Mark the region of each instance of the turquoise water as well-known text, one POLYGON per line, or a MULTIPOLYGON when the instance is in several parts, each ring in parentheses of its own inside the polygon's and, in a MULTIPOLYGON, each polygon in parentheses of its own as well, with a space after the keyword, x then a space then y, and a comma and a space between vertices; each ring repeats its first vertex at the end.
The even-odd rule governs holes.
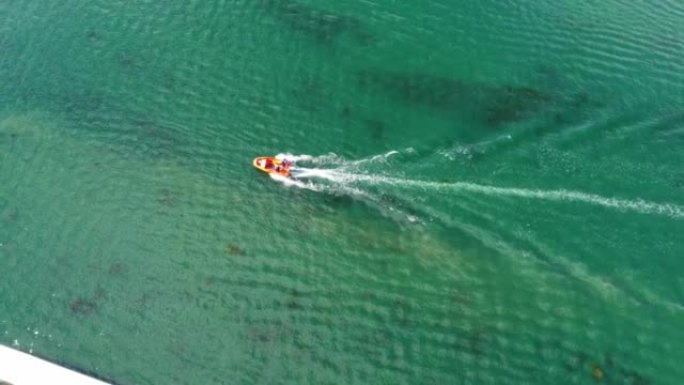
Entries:
POLYGON ((0 2, 0 272, 0 342, 90 372, 118 384, 634 384, 679 384, 684 376, 684 260, 684 7, 676 1, 568 1, 396 2, 285 0, 174 2, 74 1, 50 2, 26 0, 0 2), (270 179, 251 168, 252 157, 280 153, 299 155, 309 177, 293 184, 270 179))

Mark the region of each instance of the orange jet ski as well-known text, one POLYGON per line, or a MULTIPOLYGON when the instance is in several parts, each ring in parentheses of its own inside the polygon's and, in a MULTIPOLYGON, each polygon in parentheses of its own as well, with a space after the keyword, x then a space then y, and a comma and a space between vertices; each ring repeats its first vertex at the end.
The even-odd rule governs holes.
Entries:
POLYGON ((286 177, 291 177, 291 170, 290 170, 292 163, 287 161, 278 159, 274 157, 258 157, 253 160, 253 166, 258 169, 266 173, 271 174, 277 174, 286 177))

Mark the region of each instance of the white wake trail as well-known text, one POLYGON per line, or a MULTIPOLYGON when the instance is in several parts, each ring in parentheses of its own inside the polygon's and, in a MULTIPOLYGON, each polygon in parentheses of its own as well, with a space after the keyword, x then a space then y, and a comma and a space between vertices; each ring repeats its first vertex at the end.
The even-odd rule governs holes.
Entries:
MULTIPOLYGON (((508 197, 554 201, 583 203, 613 209, 620 211, 654 215, 661 215, 684 220, 684 206, 672 203, 661 203, 638 199, 628 199, 603 196, 585 192, 562 189, 547 190, 512 187, 503 187, 467 182, 437 182, 397 178, 357 172, 356 168, 362 164, 369 163, 385 162, 391 157, 401 153, 394 150, 383 154, 359 160, 349 161, 332 153, 320 156, 284 154, 280 154, 276 157, 286 158, 295 162, 292 180, 271 175, 282 183, 321 192, 352 193, 356 195, 364 195, 364 191, 355 185, 361 183, 390 185, 399 188, 412 188, 437 191, 462 192, 471 192, 489 196, 508 197), (295 164, 299 161, 319 166, 335 165, 335 168, 314 168, 300 167, 295 164)), ((402 152, 409 153, 415 152, 410 148, 402 152)))
POLYGON ((554 201, 577 202, 595 205, 622 211, 630 211, 643 214, 662 215, 684 220, 684 206, 671 203, 660 203, 637 199, 633 200, 609 197, 584 192, 561 189, 553 190, 546 190, 491 186, 467 182, 435 182, 395 178, 373 175, 363 175, 340 172, 332 172, 327 175, 329 179, 343 183, 358 182, 367 182, 375 184, 385 184, 397 187, 428 189, 441 191, 464 192, 473 192, 491 196, 503 196, 554 201))
POLYGON ((301 162, 312 165, 321 166, 333 166, 337 168, 353 168, 372 163, 385 163, 393 156, 401 154, 414 154, 415 150, 412 148, 408 148, 403 150, 392 150, 385 153, 365 158, 354 160, 348 160, 341 156, 334 153, 330 153, 323 155, 316 155, 318 156, 303 154, 280 153, 274 157, 280 160, 286 159, 296 163, 301 162))

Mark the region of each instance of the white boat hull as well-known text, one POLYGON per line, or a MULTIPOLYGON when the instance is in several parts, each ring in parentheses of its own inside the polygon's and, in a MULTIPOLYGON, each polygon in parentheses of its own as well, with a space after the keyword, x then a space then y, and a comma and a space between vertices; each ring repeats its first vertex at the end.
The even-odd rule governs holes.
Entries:
POLYGON ((23 385, 68 384, 71 385, 109 385, 109 384, 74 371, 49 362, 31 355, 0 345, 0 384, 23 385))

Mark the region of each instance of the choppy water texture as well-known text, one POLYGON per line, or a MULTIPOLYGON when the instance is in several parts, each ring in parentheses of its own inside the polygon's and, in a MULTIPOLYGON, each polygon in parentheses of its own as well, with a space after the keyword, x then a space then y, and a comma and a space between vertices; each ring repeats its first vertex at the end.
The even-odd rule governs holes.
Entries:
POLYGON ((27 0, 0 3, 0 341, 123 384, 624 384, 680 384, 684 374, 684 94, 684 7, 678 1, 396 1, 232 0, 131 2, 105 0, 52 2, 27 0), (251 168, 252 157, 280 152, 302 155, 299 165, 308 178, 297 182, 272 180, 251 168))

